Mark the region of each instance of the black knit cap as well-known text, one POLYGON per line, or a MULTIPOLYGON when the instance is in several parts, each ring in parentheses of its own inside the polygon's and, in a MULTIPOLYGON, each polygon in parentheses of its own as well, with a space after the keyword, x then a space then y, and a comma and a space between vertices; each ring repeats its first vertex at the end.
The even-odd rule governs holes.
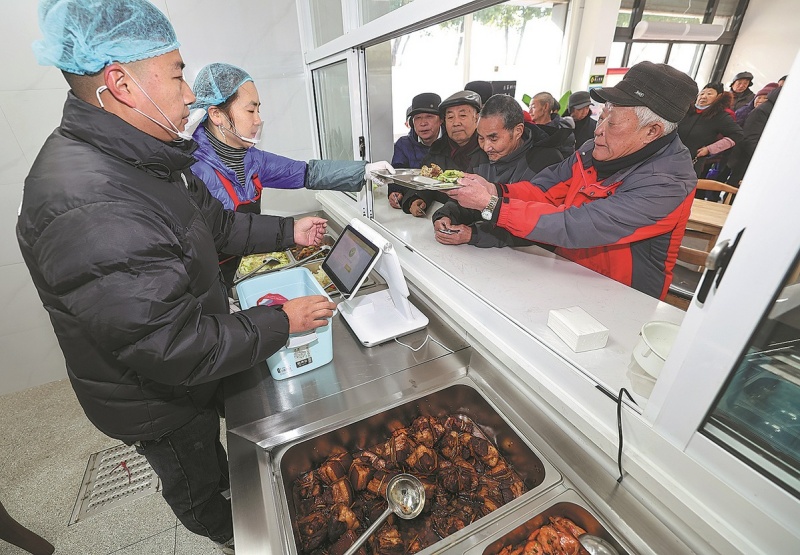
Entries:
POLYGON ((464 86, 464 90, 471 91, 475 92, 479 94, 481 98, 481 104, 484 105, 489 98, 493 95, 493 87, 491 83, 487 81, 471 81, 464 86))
POLYGON ((590 91, 591 97, 600 102, 608 102, 620 106, 646 106, 658 115, 670 122, 676 123, 680 121, 694 103, 698 93, 697 84, 686 74, 666 64, 656 64, 645 60, 631 67, 621 81, 613 87, 594 88, 590 91))
POLYGON ((412 118, 416 115, 422 113, 428 113, 436 115, 439 115, 439 105, 441 102, 441 98, 438 94, 429 92, 416 95, 412 100, 412 104, 408 113, 408 117, 412 118))
POLYGON ((468 105, 474 107, 479 113, 482 106, 480 95, 473 91, 468 91, 466 90, 457 92, 445 99, 439 106, 439 112, 442 116, 448 107, 463 105, 468 105))
POLYGON ((718 82, 707 83, 703 88, 704 89, 711 89, 715 90, 718 94, 720 94, 724 91, 724 87, 722 83, 718 82))

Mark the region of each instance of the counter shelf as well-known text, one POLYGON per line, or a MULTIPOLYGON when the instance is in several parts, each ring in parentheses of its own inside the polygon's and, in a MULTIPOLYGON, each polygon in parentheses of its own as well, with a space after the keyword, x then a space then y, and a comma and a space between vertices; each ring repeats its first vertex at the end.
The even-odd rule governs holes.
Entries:
MULTIPOLYGON (((629 407, 640 413, 647 402, 650 387, 641 387, 629 366, 642 324, 649 321, 665 321, 680 324, 685 314, 681 310, 563 258, 538 246, 481 249, 470 245, 442 245, 436 241, 430 218, 415 218, 388 205, 385 188, 379 188, 374 194, 374 220, 385 230, 384 235, 404 244, 418 256, 436 266, 442 273, 470 290, 476 296, 526 332, 530 337, 567 362, 614 398, 623 386, 634 396, 636 404, 629 407), (547 325, 549 310, 579 306, 610 330, 605 348, 575 353, 547 325)), ((441 205, 435 201, 426 211, 431 216, 441 205)), ((415 279, 406 268, 408 282, 415 279)))

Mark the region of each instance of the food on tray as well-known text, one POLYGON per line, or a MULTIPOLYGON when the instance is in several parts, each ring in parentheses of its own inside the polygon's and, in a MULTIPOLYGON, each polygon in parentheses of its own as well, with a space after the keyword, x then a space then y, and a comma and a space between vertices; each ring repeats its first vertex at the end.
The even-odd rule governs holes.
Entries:
POLYGON ((464 177, 464 172, 457 170, 446 170, 436 177, 440 181, 448 183, 455 183, 459 178, 464 177))
POLYGON ((442 172, 442 168, 433 162, 430 167, 426 165, 423 165, 420 172, 420 175, 426 177, 437 178, 442 172))
POLYGON ((398 421, 392 425, 391 437, 384 442, 352 453, 342 450, 329 457, 317 468, 302 475, 294 482, 293 493, 301 553, 344 553, 386 508, 386 488, 392 477, 401 472, 407 472, 419 477, 425 489, 426 498, 424 512, 414 520, 393 519, 383 524, 358 552, 365 554, 401 554, 418 552, 525 493, 527 487, 474 422, 462 416, 452 415, 442 417, 420 416, 407 426, 398 421))
POLYGON ((290 249, 290 250, 295 259, 299 261, 307 258, 319 252, 321 247, 315 246, 297 246, 290 249))
POLYGON ((333 283, 321 267, 312 273, 314 277, 324 289, 331 287, 333 283))
POLYGON ((550 523, 534 530, 523 542, 507 545, 499 551, 497 555, 519 555, 552 553, 557 554, 573 554, 585 553, 577 538, 587 532, 569 519, 552 515, 549 519, 550 523))
POLYGON ((290 260, 287 252, 271 252, 269 253, 248 255, 242 258, 239 265, 238 270, 239 275, 242 276, 251 273, 264 263, 267 259, 275 259, 263 267, 263 270, 279 268, 289 264, 290 260))

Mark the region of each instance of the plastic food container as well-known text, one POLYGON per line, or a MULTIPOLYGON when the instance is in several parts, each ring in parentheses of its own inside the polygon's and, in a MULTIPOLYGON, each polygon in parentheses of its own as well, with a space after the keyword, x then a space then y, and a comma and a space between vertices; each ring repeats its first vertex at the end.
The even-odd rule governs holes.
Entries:
POLYGON ((659 376, 668 355, 676 338, 679 328, 678 324, 660 321, 647 322, 642 328, 639 340, 633 351, 633 359, 645 372, 655 378, 659 376))
MULTIPOLYGON (((312 331, 301 334, 291 334, 287 345, 269 357, 267 363, 273 379, 280 380, 302 374, 328 363, 333 359, 332 340, 332 327, 329 322, 327 325, 312 331)), ((278 294, 290 300, 298 297, 314 295, 323 295, 330 298, 307 268, 301 267, 253 277, 237 285, 239 300, 242 310, 255 306, 260 298, 269 293, 278 294)))

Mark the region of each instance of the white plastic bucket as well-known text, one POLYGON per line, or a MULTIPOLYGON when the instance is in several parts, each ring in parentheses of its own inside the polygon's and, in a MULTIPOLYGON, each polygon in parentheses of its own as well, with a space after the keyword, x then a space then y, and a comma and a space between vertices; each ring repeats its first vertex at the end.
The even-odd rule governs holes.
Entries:
POLYGON ((679 326, 671 322, 655 321, 644 324, 640 332, 640 338, 634 349, 633 354, 634 359, 641 368, 650 375, 657 378, 662 370, 665 360, 669 354, 678 332, 679 326))

